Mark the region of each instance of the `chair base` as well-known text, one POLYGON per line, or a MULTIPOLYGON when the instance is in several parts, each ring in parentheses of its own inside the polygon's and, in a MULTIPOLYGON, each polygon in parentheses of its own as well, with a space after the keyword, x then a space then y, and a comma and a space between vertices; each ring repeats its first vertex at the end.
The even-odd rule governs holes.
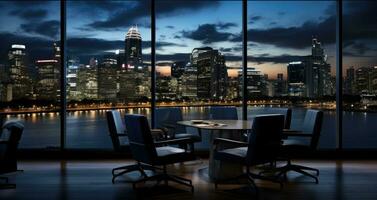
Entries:
POLYGON ((0 185, 0 189, 14 189, 16 188, 16 184, 12 184, 8 183, 8 178, 6 177, 0 177, 0 179, 6 180, 5 181, 5 183, 1 183, 0 185))
POLYGON ((277 183, 280 185, 280 189, 284 188, 283 187, 283 183, 276 177, 271 177, 263 176, 261 175, 248 172, 247 173, 240 175, 240 176, 224 180, 218 181, 214 181, 215 187, 215 189, 218 189, 218 185, 221 183, 223 183, 241 179, 246 179, 249 183, 251 191, 252 190, 254 189, 257 197, 259 196, 259 190, 254 180, 257 179, 269 181, 276 183, 277 183))
POLYGON ((150 176, 148 176, 144 178, 139 180, 132 183, 133 184, 133 188, 136 189, 136 184, 143 182, 150 181, 157 181, 157 185, 158 184, 163 181, 166 184, 164 185, 168 185, 169 180, 170 181, 183 185, 190 187, 192 193, 194 192, 194 188, 191 180, 183 178, 178 176, 165 173, 161 173, 163 174, 158 174, 150 176))
POLYGON ((314 168, 306 167, 306 166, 291 164, 289 161, 288 164, 285 166, 278 168, 277 167, 278 175, 279 177, 283 175, 284 175, 285 180, 287 176, 286 174, 290 171, 294 171, 303 175, 308 176, 314 179, 316 184, 320 183, 319 182, 318 178, 319 174, 319 170, 314 168), (312 171, 316 172, 316 175, 306 172, 308 171, 312 171))
POLYGON ((112 176, 112 181, 113 185, 115 183, 115 179, 120 176, 130 172, 136 171, 140 172, 140 173, 143 177, 147 177, 147 175, 144 170, 150 170, 155 171, 156 168, 148 165, 140 164, 142 163, 136 163, 138 164, 123 166, 112 169, 112 173, 113 177, 112 176), (122 171, 118 172, 116 172, 120 170, 122 171))

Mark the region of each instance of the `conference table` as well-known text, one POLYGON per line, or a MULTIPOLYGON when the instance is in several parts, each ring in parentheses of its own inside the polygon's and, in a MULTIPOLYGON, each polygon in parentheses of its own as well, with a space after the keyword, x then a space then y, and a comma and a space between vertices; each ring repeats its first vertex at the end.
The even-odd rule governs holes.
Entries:
POLYGON ((209 134, 209 156, 208 177, 210 181, 225 179, 237 176, 242 174, 243 168, 241 164, 237 163, 221 162, 213 158, 214 151, 213 144, 213 140, 218 137, 231 139, 238 140, 244 140, 244 134, 246 131, 251 129, 252 124, 252 120, 189 120, 187 121, 178 121, 177 124, 188 127, 196 128, 200 135, 205 134, 209 134))

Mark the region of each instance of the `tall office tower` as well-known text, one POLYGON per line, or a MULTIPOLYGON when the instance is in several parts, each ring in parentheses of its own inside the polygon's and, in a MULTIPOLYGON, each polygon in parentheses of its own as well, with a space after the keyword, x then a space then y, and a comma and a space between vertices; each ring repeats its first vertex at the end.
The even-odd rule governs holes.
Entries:
POLYGON ((277 78, 275 82, 274 83, 274 96, 284 96, 286 92, 286 86, 284 78, 282 73, 278 73, 277 76, 277 78))
POLYGON ((125 38, 125 62, 127 69, 132 69, 132 68, 136 71, 142 68, 142 63, 143 65, 142 58, 142 40, 141 35, 136 26, 132 26, 128 31, 125 38))
POLYGON ((57 63, 60 65, 61 61, 61 57, 60 46, 56 43, 53 44, 54 52, 54 59, 58 61, 57 63))
POLYGON ((306 86, 305 83, 305 73, 306 63, 301 61, 296 61, 298 62, 292 62, 288 64, 287 68, 287 72, 288 78, 287 76, 288 88, 288 95, 290 96, 294 96, 305 97, 306 86))
POLYGON ((50 60, 38 60, 36 61, 36 65, 38 73, 38 75, 36 87, 36 94, 37 100, 52 101, 56 102, 59 100, 60 92, 60 71, 57 67, 58 60, 52 59, 50 60))
POLYGON ((355 88, 354 90, 355 84, 355 70, 353 66, 350 66, 346 71, 346 76, 344 80, 344 94, 353 95, 355 92, 355 88))
POLYGON ((6 65, 0 64, 0 102, 8 102, 12 100, 12 86, 10 83, 9 79, 8 70, 6 65))
POLYGON ((214 50, 208 46, 203 48, 197 48, 193 49, 191 56, 191 63, 197 70, 197 98, 201 99, 222 100, 226 98, 227 94, 228 75, 226 66, 225 65, 225 58, 218 50, 214 50))
POLYGON ((328 57, 324 54, 324 50, 322 47, 321 42, 319 42, 317 38, 312 38, 312 55, 306 58, 308 62, 306 64, 305 82, 306 86, 306 97, 319 97, 327 95, 332 95, 331 90, 332 92, 331 75, 331 66, 326 62, 328 57))
MULTIPOLYGON (((77 76, 77 90, 79 94, 79 98, 80 100, 84 99, 89 100, 97 100, 98 98, 98 67, 97 62, 90 62, 90 65, 81 65, 78 67, 77 76)), ((93 61, 97 61, 94 58, 93 61)))
POLYGON ((158 74, 157 73, 158 78, 156 82, 156 92, 157 100, 161 101, 170 100, 175 100, 176 96, 176 93, 177 79, 171 76, 162 76, 158 74))
POLYGON ((356 70, 356 89, 358 94, 367 93, 369 93, 369 68, 367 67, 361 67, 356 70))
POLYGON ((187 100, 196 100, 197 98, 197 85, 198 87, 197 80, 198 76, 197 73, 197 69, 191 65, 187 65, 183 74, 181 77, 182 84, 179 86, 181 87, 180 89, 182 93, 182 99, 187 100))
POLYGON ((9 63, 8 72, 10 84, 12 85, 12 96, 10 99, 14 100, 19 99, 28 99, 32 97, 32 83, 31 79, 28 74, 27 68, 26 57, 26 49, 25 45, 13 44, 10 49, 8 53, 8 65, 9 63))
POLYGON ((239 80, 238 76, 232 77, 230 76, 228 80, 228 84, 227 97, 228 100, 239 100, 240 98, 239 93, 240 95, 240 87, 239 80))
POLYGON ((113 102, 116 100, 117 96, 117 59, 105 58, 101 63, 98 68, 98 96, 100 100, 104 100, 108 101, 113 102))
POLYGON ((376 96, 377 92, 377 66, 372 66, 374 67, 371 67, 369 78, 370 92, 371 94, 375 94, 376 96))
MULTIPOLYGON (((247 83, 247 98, 250 99, 255 97, 259 97, 266 96, 267 94, 267 83, 265 79, 265 75, 261 73, 261 71, 254 68, 247 68, 247 77, 246 75, 247 83)), ((240 83, 239 88, 242 88, 243 79, 242 70, 239 70, 238 73, 239 85, 240 83)), ((242 91, 238 96, 243 97, 242 91)))
POLYGON ((67 99, 70 100, 80 100, 80 92, 77 87, 77 80, 79 65, 79 61, 75 59, 69 59, 68 62, 66 79, 67 83, 67 99))

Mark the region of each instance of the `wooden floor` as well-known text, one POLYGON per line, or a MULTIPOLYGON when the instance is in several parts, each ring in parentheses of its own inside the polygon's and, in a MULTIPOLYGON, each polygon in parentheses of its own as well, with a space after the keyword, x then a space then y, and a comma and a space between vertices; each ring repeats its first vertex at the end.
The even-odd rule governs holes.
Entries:
MULTIPOLYGON (((19 162, 19 168, 25 171, 9 175, 11 182, 17 183, 17 189, 0 190, 0 199, 50 199, 84 199, 88 200, 113 199, 176 199, 180 200, 189 199, 256 199, 252 190, 244 185, 220 185, 216 191, 213 185, 209 183, 199 174, 198 170, 206 166, 208 161, 180 164, 169 167, 169 171, 192 179, 195 189, 194 195, 186 187, 173 184, 166 186, 160 185, 155 187, 153 182, 143 185, 138 185, 138 190, 133 190, 131 185, 124 182, 121 177, 115 184, 111 184, 111 168, 125 164, 125 161, 107 161, 23 161, 19 162)), ((289 199, 320 200, 335 199, 339 200, 360 199, 377 200, 377 161, 314 161, 296 161, 300 163, 320 169, 319 184, 315 184, 312 179, 289 173, 288 181, 281 190, 278 185, 261 181, 257 181, 260 191, 259 199, 289 199)))

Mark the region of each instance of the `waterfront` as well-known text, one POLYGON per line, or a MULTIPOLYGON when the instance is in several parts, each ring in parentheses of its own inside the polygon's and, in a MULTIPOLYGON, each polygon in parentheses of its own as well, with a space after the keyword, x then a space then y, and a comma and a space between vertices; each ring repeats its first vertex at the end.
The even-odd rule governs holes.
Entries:
MULTIPOLYGON (((68 148, 112 149, 110 138, 108 132, 105 114, 105 110, 88 110, 86 111, 73 111, 67 113, 67 128, 66 143, 68 148)), ((21 114, 8 116, 8 118, 17 118, 24 121, 26 128, 20 144, 20 148, 43 148, 58 147, 59 141, 60 122, 58 113, 35 113, 31 114, 21 114)), ((353 112, 344 112, 343 118, 344 132, 343 144, 345 148, 377 148, 377 134, 375 131, 377 128, 377 113, 353 112)), ((320 148, 335 148, 336 141, 335 130, 335 124, 336 111, 325 111, 322 133, 320 140, 320 148)), ((208 107, 182 107, 183 111, 184 119, 206 119, 208 116, 208 107)), ((293 129, 298 129, 305 115, 305 108, 293 108, 292 125, 293 129)), ((126 113, 138 113, 150 116, 150 108, 133 108, 131 109, 120 109, 122 115, 126 113)), ((248 112, 249 117, 263 112, 264 107, 249 107, 248 112)), ((203 142, 198 144, 197 148, 202 149, 208 148, 208 139, 207 134, 203 134, 203 142)), ((239 108, 239 117, 241 117, 241 108, 239 108)))

